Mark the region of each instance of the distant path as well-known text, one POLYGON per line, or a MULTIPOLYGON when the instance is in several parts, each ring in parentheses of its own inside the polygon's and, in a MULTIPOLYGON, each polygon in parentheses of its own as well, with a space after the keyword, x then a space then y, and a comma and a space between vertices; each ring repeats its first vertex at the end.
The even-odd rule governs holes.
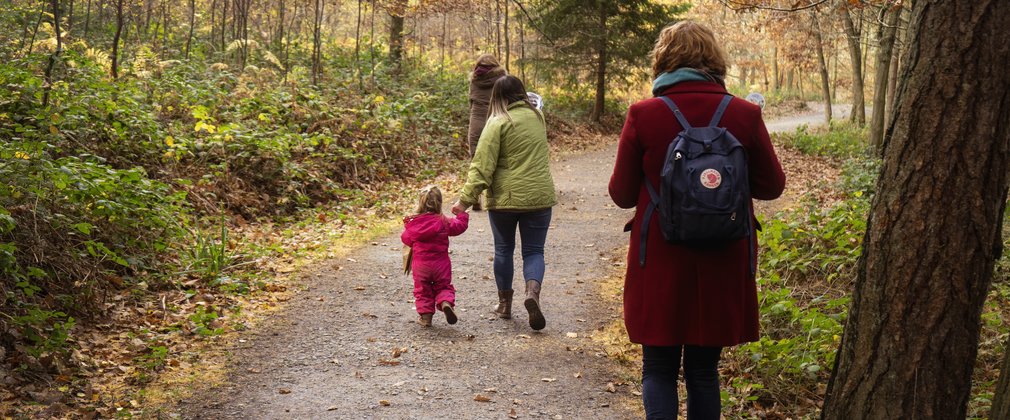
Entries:
MULTIPOLYGON (((542 300, 548 327, 541 332, 530 331, 521 301, 522 281, 515 281, 517 301, 513 320, 497 320, 490 311, 497 298, 491 272, 492 240, 485 212, 471 212, 470 229, 451 243, 460 322, 450 327, 438 316, 433 327, 425 330, 416 325, 410 279, 399 272, 400 250, 398 234, 362 247, 347 259, 324 262, 316 272, 307 274, 304 288, 288 304, 288 308, 248 334, 240 348, 233 349, 229 382, 212 394, 195 396, 177 406, 183 418, 450 418, 631 418, 639 416, 627 403, 638 404, 630 386, 623 386, 617 368, 589 336, 620 316, 620 302, 602 300, 596 282, 612 263, 603 257, 626 245, 627 237, 620 230, 632 211, 617 209, 610 201, 606 187, 615 157, 616 144, 601 150, 568 157, 551 164, 560 197, 546 245, 547 271, 542 300)), ((792 118, 768 125, 771 130, 793 130, 797 125, 815 122, 817 115, 792 118)), ((785 167, 806 167, 801 161, 785 167)), ((804 159, 787 154, 784 159, 804 159)))

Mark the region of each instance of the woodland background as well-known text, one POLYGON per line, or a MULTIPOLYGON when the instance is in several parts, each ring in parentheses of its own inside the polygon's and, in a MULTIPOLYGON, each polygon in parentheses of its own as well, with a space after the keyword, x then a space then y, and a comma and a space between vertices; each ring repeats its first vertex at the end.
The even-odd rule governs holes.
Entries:
MULTIPOLYGON (((829 130, 803 130, 776 138, 777 145, 822 158, 825 179, 809 179, 809 195, 764 224, 761 267, 762 339, 725 355, 723 403, 726 417, 808 417, 820 413, 850 301, 889 121, 893 120, 904 55, 913 41, 908 1, 860 0, 799 1, 515 0, 440 1, 428 0, 6 0, 0 9, 0 318, 0 404, 8 413, 24 415, 78 415, 149 414, 163 403, 153 392, 168 371, 188 368, 223 335, 250 327, 256 313, 283 306, 287 280, 299 267, 334 254, 333 243, 346 237, 363 242, 390 228, 407 206, 403 191, 434 180, 458 179, 466 160, 467 74, 479 53, 493 53, 532 90, 546 98, 548 127, 555 152, 612 144, 628 105, 649 95, 649 51, 660 28, 687 17, 713 27, 733 61, 727 85, 738 96, 760 91, 767 99, 766 120, 824 106, 829 130), (851 121, 831 121, 832 103, 851 105, 851 121)), ((992 407, 1007 337, 1008 261, 1000 257, 981 315, 978 352, 962 356, 975 360, 967 417, 986 417, 992 407)), ((628 364, 631 382, 639 353, 616 328, 608 342, 615 362, 628 364)))

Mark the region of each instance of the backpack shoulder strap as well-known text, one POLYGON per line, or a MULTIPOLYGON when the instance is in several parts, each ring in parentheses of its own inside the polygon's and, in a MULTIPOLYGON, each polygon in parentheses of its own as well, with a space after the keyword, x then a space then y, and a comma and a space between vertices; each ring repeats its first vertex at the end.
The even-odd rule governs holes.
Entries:
POLYGON ((693 128, 688 122, 672 99, 666 96, 660 96, 659 98, 669 107, 676 117, 678 121, 682 126, 683 129, 688 129, 693 128))
POLYGON ((716 127, 721 120, 725 111, 733 97, 730 95, 725 95, 718 107, 710 123, 709 122, 709 127, 716 127))
POLYGON ((645 184, 651 199, 650 202, 645 211, 641 227, 639 254, 639 265, 645 267, 646 249, 649 226, 653 215, 657 209, 660 197, 651 183, 647 178, 642 178, 645 184))

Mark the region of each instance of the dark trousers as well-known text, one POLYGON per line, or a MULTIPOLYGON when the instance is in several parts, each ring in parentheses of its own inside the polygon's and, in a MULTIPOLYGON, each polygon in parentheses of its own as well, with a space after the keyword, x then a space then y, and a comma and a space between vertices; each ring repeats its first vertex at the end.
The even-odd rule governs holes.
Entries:
POLYGON ((718 373, 717 369, 722 347, 703 347, 686 345, 669 347, 643 346, 643 367, 642 386, 643 400, 647 419, 677 419, 679 410, 678 391, 677 386, 682 355, 687 392, 687 416, 689 420, 716 420, 720 419, 721 403, 718 373))

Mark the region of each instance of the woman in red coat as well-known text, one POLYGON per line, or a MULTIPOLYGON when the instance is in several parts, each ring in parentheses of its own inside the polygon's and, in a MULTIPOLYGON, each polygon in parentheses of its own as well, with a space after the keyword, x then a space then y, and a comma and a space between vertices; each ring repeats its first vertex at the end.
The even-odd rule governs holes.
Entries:
MULTIPOLYGON (((681 22, 663 29, 652 52, 654 81, 653 97, 630 106, 620 139, 616 163, 608 188, 613 201, 622 208, 637 208, 632 224, 624 296, 625 323, 631 341, 643 345, 643 399, 648 418, 676 418, 678 410, 677 383, 682 355, 687 389, 689 419, 719 419, 721 409, 717 367, 722 347, 758 340, 758 306, 754 273, 751 265, 756 257, 756 233, 717 249, 699 249, 667 243, 663 238, 657 216, 651 218, 646 242, 647 258, 644 265, 639 263, 643 216, 651 200, 645 182, 660 186, 660 173, 668 146, 682 129, 672 110, 658 97, 666 95, 676 103, 690 125, 697 127, 706 127, 727 92, 723 82, 726 72, 726 56, 711 30, 694 22, 681 22)), ((751 197, 768 201, 777 198, 784 190, 785 178, 757 105, 732 97, 718 126, 726 128, 745 148, 748 159, 751 197)))

